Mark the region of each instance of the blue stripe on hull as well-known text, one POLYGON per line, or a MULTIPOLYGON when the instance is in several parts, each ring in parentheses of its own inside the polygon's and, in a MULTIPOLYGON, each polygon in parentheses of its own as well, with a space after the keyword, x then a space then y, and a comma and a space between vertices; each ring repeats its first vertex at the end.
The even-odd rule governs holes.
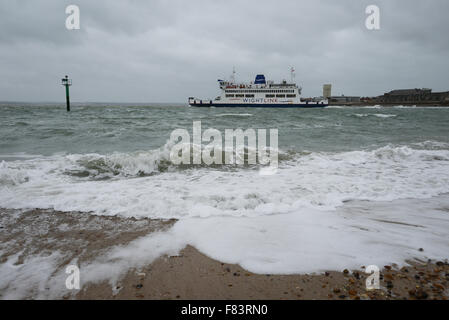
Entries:
POLYGON ((249 108, 323 108, 329 106, 326 104, 190 104, 190 106, 195 107, 219 107, 234 108, 238 107, 249 108))

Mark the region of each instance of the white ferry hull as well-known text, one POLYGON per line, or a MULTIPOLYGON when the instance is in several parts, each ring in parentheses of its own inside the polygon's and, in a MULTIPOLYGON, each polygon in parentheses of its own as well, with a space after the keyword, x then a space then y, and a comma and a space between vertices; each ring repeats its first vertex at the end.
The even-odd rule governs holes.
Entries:
POLYGON ((203 100, 192 97, 188 98, 188 104, 193 107, 201 107, 250 108, 322 108, 328 106, 328 99, 301 99, 300 95, 302 88, 293 83, 288 83, 284 80, 282 83, 276 84, 272 81, 266 81, 265 77, 262 73, 256 76, 255 81, 249 84, 230 82, 219 80, 221 92, 220 96, 213 100, 203 100))
POLYGON ((214 107, 237 108, 295 108, 323 108, 328 106, 328 102, 315 102, 293 103, 218 103, 214 101, 207 100, 205 101, 201 100, 197 101, 189 101, 189 105, 193 107, 214 107))

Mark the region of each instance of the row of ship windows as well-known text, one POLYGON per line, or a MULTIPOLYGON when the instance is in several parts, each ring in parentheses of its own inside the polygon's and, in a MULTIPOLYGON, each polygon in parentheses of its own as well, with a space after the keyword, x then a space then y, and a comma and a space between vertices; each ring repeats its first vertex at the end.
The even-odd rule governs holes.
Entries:
POLYGON ((295 90, 225 90, 225 92, 230 94, 233 93, 295 93, 295 90))
MULTIPOLYGON (((282 94, 275 94, 277 95, 271 94, 266 94, 265 97, 268 98, 276 98, 296 98, 296 94, 286 94, 288 95, 282 94)), ((231 94, 226 94, 226 98, 242 98, 244 97, 249 98, 253 98, 256 96, 253 94, 231 94)))

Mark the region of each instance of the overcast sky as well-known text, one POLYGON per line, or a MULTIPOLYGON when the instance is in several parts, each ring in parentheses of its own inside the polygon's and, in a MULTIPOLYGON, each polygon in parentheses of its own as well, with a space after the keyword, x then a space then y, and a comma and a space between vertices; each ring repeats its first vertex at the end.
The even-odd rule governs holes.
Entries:
POLYGON ((290 78, 289 70, 292 65, 296 68, 296 80, 303 88, 303 96, 321 96, 323 83, 333 83, 333 94, 372 96, 381 94, 392 89, 426 87, 439 91, 449 91, 449 0, 310 0, 306 1, 262 0, 152 0, 148 1, 126 0, 115 1, 83 0, 0 0, 0 101, 64 101, 64 92, 59 80, 67 73, 73 80, 72 97, 74 101, 134 102, 185 102, 187 97, 214 98, 219 94, 216 79, 229 78, 235 65, 238 81, 251 82, 257 73, 264 73, 268 78, 277 81, 290 78), (380 31, 370 31, 365 28, 365 8, 372 3, 380 7, 380 31), (67 30, 65 7, 71 4, 79 5, 81 30, 67 30))

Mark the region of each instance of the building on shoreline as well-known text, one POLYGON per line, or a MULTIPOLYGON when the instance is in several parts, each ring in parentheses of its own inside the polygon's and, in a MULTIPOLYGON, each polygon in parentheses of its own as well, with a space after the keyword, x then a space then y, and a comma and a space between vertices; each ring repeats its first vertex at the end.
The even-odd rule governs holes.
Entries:
POLYGON ((449 104, 449 91, 445 92, 432 92, 432 89, 422 88, 424 89, 416 89, 394 90, 384 94, 384 95, 377 98, 378 102, 381 104, 449 104))
POLYGON ((329 103, 335 105, 346 105, 359 104, 361 101, 361 97, 359 96, 348 96, 342 95, 340 96, 331 96, 329 99, 329 103))
POLYGON ((329 105, 343 105, 347 106, 356 105, 368 106, 373 105, 417 105, 440 106, 449 106, 449 91, 443 92, 432 92, 432 89, 424 88, 420 89, 417 88, 413 89, 407 89, 393 90, 380 96, 374 97, 340 96, 331 96, 329 99, 329 105))
POLYGON ((323 97, 324 99, 328 99, 332 96, 331 91, 332 93, 332 85, 330 84, 324 84, 323 87, 323 97))

